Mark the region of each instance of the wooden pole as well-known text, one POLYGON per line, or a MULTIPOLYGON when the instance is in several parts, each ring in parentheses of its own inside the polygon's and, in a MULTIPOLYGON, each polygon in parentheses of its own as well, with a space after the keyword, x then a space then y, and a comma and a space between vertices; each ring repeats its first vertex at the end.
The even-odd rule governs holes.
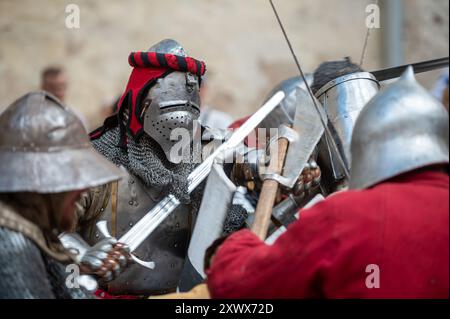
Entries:
MULTIPOLYGON (((273 207, 278 190, 278 182, 274 180, 269 179, 264 181, 255 213, 255 217, 251 229, 261 240, 265 240, 266 238, 269 226, 273 207)), ((272 157, 269 165, 268 172, 281 175, 284 164, 284 162, 289 143, 286 138, 280 138, 278 141, 278 156, 272 157)))

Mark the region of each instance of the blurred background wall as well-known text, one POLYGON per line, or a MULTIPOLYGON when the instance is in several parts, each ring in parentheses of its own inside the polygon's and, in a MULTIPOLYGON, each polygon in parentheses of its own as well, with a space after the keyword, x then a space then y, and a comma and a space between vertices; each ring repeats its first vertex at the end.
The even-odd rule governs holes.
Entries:
MULTIPOLYGON (((125 87, 131 69, 127 62, 128 52, 148 49, 151 45, 165 38, 173 38, 181 42, 190 55, 207 63, 207 90, 203 102, 236 117, 247 115, 256 109, 273 86, 285 78, 298 74, 268 1, 264 0, 83 0, 0 0, 0 111, 22 94, 39 87, 40 71, 51 63, 65 66, 70 79, 67 104, 85 115, 90 130, 102 123, 102 105, 112 103, 125 87), (72 2, 80 7, 80 29, 68 29, 65 25, 65 7, 72 2)), ((274 0, 305 71, 312 72, 322 61, 350 56, 354 62, 359 62, 366 32, 366 6, 376 0, 274 0)), ((400 0, 401 11, 397 18, 400 22, 400 57, 404 63, 448 56, 448 0, 400 0)), ((387 31, 383 22, 380 29, 374 29, 370 37, 364 68, 370 70, 387 66, 391 63, 386 57, 382 43, 387 31)), ((438 76, 439 72, 431 72, 418 78, 429 89, 438 76)))

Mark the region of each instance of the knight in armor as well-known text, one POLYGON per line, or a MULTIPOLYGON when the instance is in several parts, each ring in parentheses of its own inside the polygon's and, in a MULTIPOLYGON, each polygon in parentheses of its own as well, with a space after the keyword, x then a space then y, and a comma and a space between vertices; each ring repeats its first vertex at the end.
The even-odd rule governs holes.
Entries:
MULTIPOLYGON (((297 219, 296 212, 316 197, 321 199, 334 192, 348 188, 348 176, 344 173, 350 169, 350 160, 349 149, 354 123, 365 104, 378 92, 380 85, 372 74, 365 72, 348 58, 341 60, 324 62, 315 70, 314 74, 306 74, 306 80, 326 116, 330 135, 325 133, 322 137, 294 188, 283 193, 287 195, 274 207, 272 215, 273 222, 268 233, 274 233, 280 226, 287 226, 297 219)), ((287 96, 275 110, 270 113, 261 123, 258 127, 269 133, 271 129, 278 129, 282 124, 293 125, 295 111, 302 99, 310 99, 306 85, 301 77, 294 77, 283 81, 279 84, 269 93, 268 99, 281 89, 287 96)), ((248 189, 247 197, 255 207, 259 197, 259 193, 262 183, 260 176, 258 161, 249 160, 241 164, 235 164, 231 178, 236 184, 244 186, 248 189)), ((262 157, 251 153, 261 153, 256 146, 247 154, 247 158, 255 157, 262 157)), ((231 126, 235 127, 241 125, 243 121, 238 121, 231 126)))
MULTIPOLYGON (((201 283, 206 277, 204 270, 205 250, 213 251, 222 238, 227 236, 240 228, 249 228, 253 223, 255 208, 259 200, 264 177, 262 173, 267 166, 267 151, 275 140, 272 135, 285 125, 292 125, 298 108, 311 99, 306 87, 312 85, 318 99, 317 104, 322 107, 322 117, 327 119, 330 134, 324 134, 321 141, 316 145, 311 145, 314 150, 294 186, 288 189, 281 187, 281 195, 272 211, 272 217, 268 232, 267 242, 273 242, 292 223, 298 219, 298 210, 303 207, 321 199, 333 192, 347 187, 349 177, 343 174, 348 168, 348 149, 354 123, 359 113, 368 100, 378 92, 379 84, 371 74, 364 72, 349 59, 338 61, 325 62, 312 74, 306 74, 305 81, 300 77, 293 77, 281 82, 267 95, 267 100, 280 91, 285 92, 285 97, 280 103, 257 127, 254 134, 246 139, 247 146, 242 155, 243 160, 234 162, 230 171, 225 164, 222 168, 215 167, 209 177, 198 218, 188 251, 188 257, 181 278, 179 288, 181 292, 188 291, 201 283), (219 220, 224 220, 225 225, 235 225, 231 231, 221 232, 219 220), (215 207, 214 214, 207 210, 211 207, 215 207), (246 207, 243 214, 237 209, 246 207), (236 190, 229 185, 235 184, 236 190), (320 167, 324 166, 324 174, 320 167), (331 141, 335 143, 333 149, 331 141), (224 176, 229 175, 229 179, 224 176)), ((246 119, 235 122, 231 127, 238 128, 246 119)), ((302 136, 307 141, 311 139, 317 141, 317 137, 302 136)), ((317 127, 323 125, 317 116, 317 127)))
POLYGON ((178 140, 171 135, 175 129, 183 129, 190 134, 190 140, 197 134, 202 134, 202 128, 195 125, 200 113, 199 91, 202 77, 206 70, 205 63, 188 56, 180 44, 173 40, 163 40, 144 52, 132 52, 129 57, 129 63, 133 68, 126 88, 118 104, 118 113, 105 120, 104 125, 90 134, 93 147, 123 171, 125 178, 118 182, 91 189, 85 194, 80 202, 79 217, 77 230, 89 244, 93 245, 101 239, 103 235, 94 227, 97 221, 106 219, 112 237, 120 238, 168 194, 172 194, 182 203, 133 253, 141 260, 155 262, 155 269, 149 269, 137 264, 130 265, 120 277, 110 282, 104 288, 111 295, 152 295, 174 290, 177 286, 199 203, 201 192, 188 194, 187 177, 199 162, 194 159, 195 147, 192 142, 187 145, 190 149, 182 157, 172 151, 178 140))
POLYGON ((352 131, 350 149, 351 161, 349 190, 336 193, 311 207, 301 210, 301 218, 293 223, 270 247, 249 231, 244 230, 234 233, 218 248, 210 264, 206 263, 207 282, 210 295, 216 298, 449 298, 449 205, 449 181, 448 174, 449 152, 449 117, 444 107, 416 82, 410 67, 401 78, 373 97, 360 112, 352 131))
POLYGON ((66 266, 70 264, 77 265, 81 273, 95 275, 105 280, 112 279, 126 267, 128 255, 123 246, 110 239, 100 241, 95 247, 91 247, 81 254, 66 250, 59 239, 60 234, 71 229, 76 222, 75 203, 85 189, 120 179, 121 172, 93 149, 81 121, 55 97, 47 92, 42 91, 29 93, 15 101, 0 115, 0 126, 3 130, 0 141, 0 298, 16 299, 29 298, 92 298, 91 293, 72 281, 73 285, 65 285, 70 272, 66 272, 66 266))

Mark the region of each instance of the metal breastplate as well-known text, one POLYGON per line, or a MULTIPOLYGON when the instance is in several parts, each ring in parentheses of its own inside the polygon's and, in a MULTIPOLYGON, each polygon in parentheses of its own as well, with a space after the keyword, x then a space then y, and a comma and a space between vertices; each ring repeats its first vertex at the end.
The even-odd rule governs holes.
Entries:
MULTIPOLYGON (((189 207, 185 205, 180 205, 141 245, 135 252, 136 256, 142 260, 155 262, 155 269, 151 270, 134 263, 130 265, 118 278, 107 285, 108 292, 112 294, 146 294, 144 295, 163 293, 174 290, 177 286, 184 262, 191 233, 191 216, 189 207)), ((137 222, 157 203, 166 195, 162 190, 148 188, 142 184, 138 178, 129 174, 118 183, 116 232, 112 228, 112 202, 111 197, 108 204, 99 220, 107 220, 110 233, 119 238, 125 233, 137 222)), ((97 242, 103 237, 96 230, 90 238, 85 238, 91 245, 97 242)))

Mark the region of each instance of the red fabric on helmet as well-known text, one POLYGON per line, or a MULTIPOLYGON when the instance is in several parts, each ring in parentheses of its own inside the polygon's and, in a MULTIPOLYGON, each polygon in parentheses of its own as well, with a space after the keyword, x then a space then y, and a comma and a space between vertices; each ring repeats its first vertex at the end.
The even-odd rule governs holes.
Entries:
MULTIPOLYGON (((176 55, 152 52, 131 52, 128 58, 129 64, 134 67, 129 79, 125 90, 118 102, 118 113, 106 119, 104 125, 94 131, 90 135, 91 139, 99 138, 103 133, 112 128, 124 123, 124 110, 128 110, 128 117, 126 127, 134 138, 138 138, 143 131, 142 111, 140 108, 142 101, 144 92, 153 86, 159 78, 163 77, 174 71, 185 72, 189 72, 198 76, 200 83, 200 78, 206 71, 206 67, 204 62, 189 57, 185 57, 176 55)), ((126 145, 126 137, 122 130, 122 145, 126 145)))
POLYGON ((128 60, 130 65, 134 67, 146 67, 167 68, 178 71, 185 72, 189 72, 194 74, 200 77, 205 73, 206 69, 205 63, 190 57, 187 57, 170 54, 153 52, 132 52, 129 56, 128 60))
POLYGON ((135 67, 131 74, 127 85, 124 93, 120 99, 118 105, 121 113, 125 107, 128 107, 129 113, 128 128, 132 134, 134 136, 138 135, 142 129, 143 126, 142 121, 137 114, 140 111, 136 108, 138 95, 142 90, 145 86, 163 76, 168 70, 164 68, 139 68, 135 67), (124 105, 124 99, 127 105, 124 105), (131 98, 131 101, 127 100, 131 98))
POLYGON ((206 70, 205 63, 190 57, 186 57, 170 54, 151 52, 131 52, 128 59, 130 65, 134 67, 129 79, 127 86, 124 93, 120 99, 118 104, 119 112, 119 118, 123 121, 123 112, 124 108, 128 107, 128 119, 127 128, 133 137, 137 137, 143 132, 142 113, 140 106, 143 98, 144 91, 154 85, 157 79, 165 76, 173 71, 188 72, 192 73, 200 77, 204 74, 206 70))

